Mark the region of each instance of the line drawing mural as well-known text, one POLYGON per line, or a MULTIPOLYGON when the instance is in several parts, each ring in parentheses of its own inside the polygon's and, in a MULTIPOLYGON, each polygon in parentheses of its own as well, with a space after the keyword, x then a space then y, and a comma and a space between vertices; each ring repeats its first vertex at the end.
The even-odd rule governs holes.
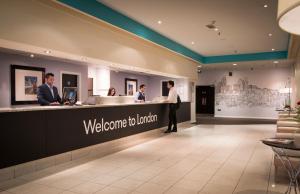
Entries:
POLYGON ((229 84, 227 80, 226 76, 223 76, 221 80, 216 83, 216 106, 224 106, 232 108, 237 107, 249 107, 249 108, 258 106, 263 107, 267 107, 282 108, 285 104, 287 97, 288 99, 288 94, 279 92, 279 89, 261 88, 256 85, 250 84, 247 78, 240 78, 233 84, 229 84))

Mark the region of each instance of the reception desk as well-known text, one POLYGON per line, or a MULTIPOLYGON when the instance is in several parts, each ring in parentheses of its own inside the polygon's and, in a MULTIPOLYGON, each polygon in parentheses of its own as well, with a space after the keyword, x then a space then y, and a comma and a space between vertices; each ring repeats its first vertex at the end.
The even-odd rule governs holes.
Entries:
MULTIPOLYGON (((167 126, 168 122, 168 104, 164 103, 136 103, 134 104, 118 104, 72 106, 42 107, 4 108, 0 110, 0 123, 1 128, 0 143, 1 156, 0 159, 0 168, 4 168, 22 163, 39 159, 74 150, 109 141, 132 135, 167 126)), ((178 122, 190 121, 190 102, 182 102, 181 106, 177 113, 178 122)))

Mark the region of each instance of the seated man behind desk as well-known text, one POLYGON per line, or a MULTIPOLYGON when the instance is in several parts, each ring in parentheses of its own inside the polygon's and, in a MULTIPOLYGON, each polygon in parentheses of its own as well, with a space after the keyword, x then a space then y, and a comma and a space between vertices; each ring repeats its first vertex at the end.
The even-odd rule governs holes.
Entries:
POLYGON ((53 85, 54 83, 54 74, 52 73, 47 73, 45 76, 45 84, 42 85, 38 87, 38 94, 37 92, 38 103, 43 106, 48 105, 58 105, 62 104, 62 100, 58 93, 58 92, 57 88, 53 85))

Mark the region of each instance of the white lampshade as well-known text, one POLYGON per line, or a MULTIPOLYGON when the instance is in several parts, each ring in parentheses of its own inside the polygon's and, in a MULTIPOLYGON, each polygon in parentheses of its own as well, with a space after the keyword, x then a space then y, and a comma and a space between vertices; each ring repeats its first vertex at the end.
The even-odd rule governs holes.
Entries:
POLYGON ((278 19, 279 25, 283 30, 296 35, 300 35, 300 0, 279 0, 278 3, 278 19))

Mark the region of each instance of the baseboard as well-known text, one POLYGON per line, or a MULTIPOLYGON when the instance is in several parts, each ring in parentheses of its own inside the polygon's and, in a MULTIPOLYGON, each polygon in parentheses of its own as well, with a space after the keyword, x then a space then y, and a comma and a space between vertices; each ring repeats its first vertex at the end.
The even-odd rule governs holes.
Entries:
POLYGON ((246 119, 259 119, 272 120, 276 120, 279 118, 271 117, 252 117, 238 116, 228 116, 216 115, 213 117, 220 118, 231 118, 246 119))

